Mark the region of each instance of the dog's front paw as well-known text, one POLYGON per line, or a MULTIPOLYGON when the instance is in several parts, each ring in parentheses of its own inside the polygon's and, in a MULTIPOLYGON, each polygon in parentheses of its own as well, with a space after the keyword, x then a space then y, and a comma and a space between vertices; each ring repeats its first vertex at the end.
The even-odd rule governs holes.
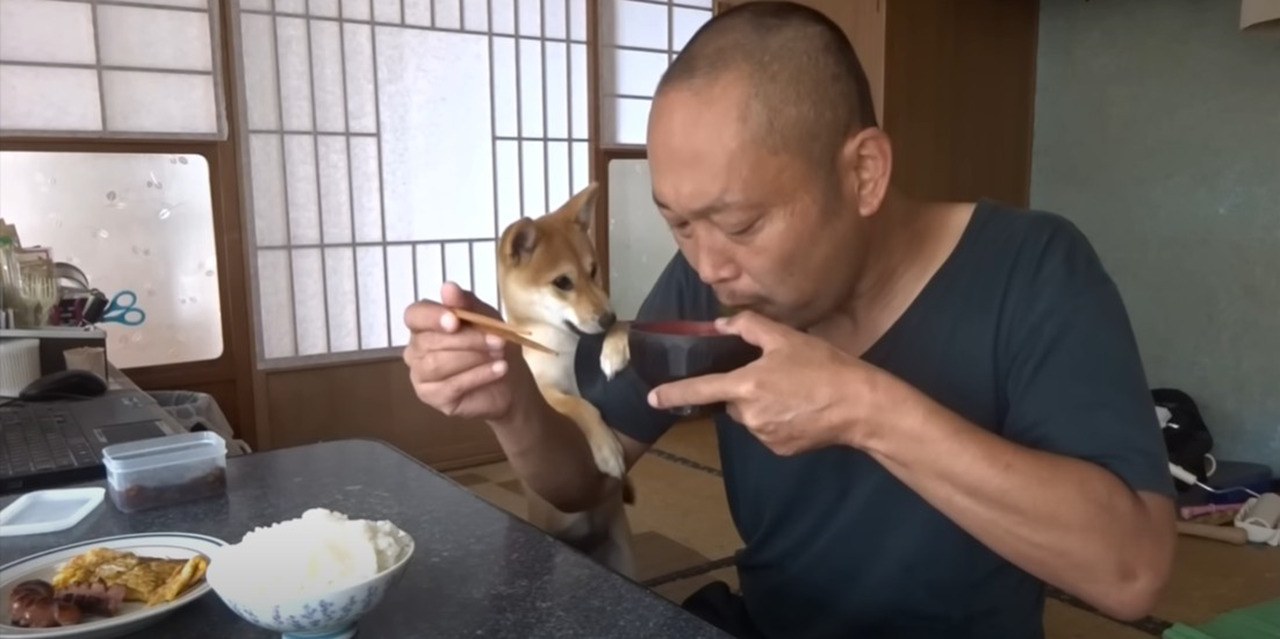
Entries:
POLYGON ((605 375, 607 380, 611 380, 629 364, 629 345, 626 331, 619 331, 608 334, 603 343, 600 359, 601 370, 605 375))
POLYGON ((625 472, 625 457, 623 448, 617 437, 611 431, 602 433, 589 441, 595 463, 598 469, 604 474, 621 479, 625 472))

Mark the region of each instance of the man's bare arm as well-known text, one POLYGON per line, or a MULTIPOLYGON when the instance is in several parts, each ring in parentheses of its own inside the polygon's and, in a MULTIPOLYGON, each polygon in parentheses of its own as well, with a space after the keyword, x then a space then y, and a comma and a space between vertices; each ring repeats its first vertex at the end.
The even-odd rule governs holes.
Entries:
POLYGON ((853 445, 868 452, 909 487, 988 547, 1033 575, 1079 597, 1109 615, 1121 619, 1141 618, 1152 609, 1170 574, 1176 538, 1174 506, 1168 497, 1132 490, 1113 473, 1086 461, 1027 448, 977 427, 903 383, 886 393, 885 400, 898 408, 879 413, 893 421, 872 429, 860 429, 853 445))

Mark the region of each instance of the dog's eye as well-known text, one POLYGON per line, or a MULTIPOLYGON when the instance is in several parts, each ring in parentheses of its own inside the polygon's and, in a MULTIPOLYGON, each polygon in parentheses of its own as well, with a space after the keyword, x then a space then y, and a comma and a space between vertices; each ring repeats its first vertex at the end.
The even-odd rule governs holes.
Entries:
POLYGON ((567 276, 561 275, 552 282, 555 287, 562 291, 569 291, 573 289, 573 281, 567 276))
POLYGON ((592 264, 590 268, 590 278, 594 280, 598 273, 598 264, 592 264))

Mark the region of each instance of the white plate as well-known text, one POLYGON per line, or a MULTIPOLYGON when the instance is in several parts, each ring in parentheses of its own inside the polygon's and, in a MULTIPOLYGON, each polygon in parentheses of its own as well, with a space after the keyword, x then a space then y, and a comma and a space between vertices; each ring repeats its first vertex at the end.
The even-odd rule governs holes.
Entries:
POLYGON ((0 537, 39 534, 64 530, 73 527, 101 504, 106 490, 100 487, 88 487, 34 491, 24 495, 0 511, 0 537))
POLYGON ((96 547, 106 547, 120 551, 129 551, 141 556, 178 559, 187 559, 198 554, 209 556, 216 548, 228 545, 224 541, 208 536, 186 533, 146 533, 103 538, 61 547, 35 554, 0 567, 0 637, 52 639, 106 639, 136 632, 204 595, 211 589, 206 579, 174 601, 150 607, 138 602, 128 602, 122 605, 119 613, 113 618, 90 617, 80 624, 73 626, 39 629, 23 628, 10 625, 9 610, 9 591, 18 584, 31 578, 50 581, 61 565, 76 555, 96 547))

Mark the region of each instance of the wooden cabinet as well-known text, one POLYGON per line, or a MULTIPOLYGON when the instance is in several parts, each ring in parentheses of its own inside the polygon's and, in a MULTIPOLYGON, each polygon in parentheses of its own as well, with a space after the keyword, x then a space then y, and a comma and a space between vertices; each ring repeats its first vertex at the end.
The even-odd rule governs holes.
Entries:
MULTIPOLYGON (((894 185, 905 193, 922 198, 966 201, 988 196, 1016 206, 1029 203, 1030 158, 1033 122, 1038 2, 1028 0, 798 0, 803 4, 819 9, 843 27, 867 72, 881 125, 892 138, 894 151, 894 185)), ((751 0, 717 2, 718 10, 751 0)))

